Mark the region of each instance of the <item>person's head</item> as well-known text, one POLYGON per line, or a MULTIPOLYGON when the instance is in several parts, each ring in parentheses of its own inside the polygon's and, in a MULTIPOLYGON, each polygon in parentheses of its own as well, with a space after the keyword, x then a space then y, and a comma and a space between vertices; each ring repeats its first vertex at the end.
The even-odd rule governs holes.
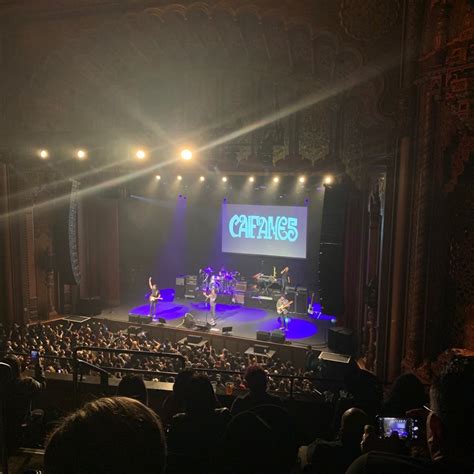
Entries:
POLYGON ((282 407, 271 405, 262 405, 240 413, 229 422, 224 437, 225 451, 232 467, 231 472, 266 473, 288 473, 294 467, 297 455, 298 444, 295 437, 295 427, 287 411, 282 407))
POLYGON ((358 408, 350 408, 343 413, 341 420, 341 424, 340 435, 343 441, 353 441, 357 444, 359 444, 361 439, 364 432, 364 427, 368 422, 368 417, 366 413, 362 410, 358 408))
POLYGON ((433 383, 430 390, 430 398, 431 412, 427 420, 427 439, 431 455, 433 459, 443 456, 448 456, 459 460, 468 458, 472 458, 474 441, 473 431, 474 423, 474 405, 473 401, 474 387, 474 357, 453 360, 433 383))
POLYGON ((203 375, 193 375, 189 382, 184 398, 185 409, 186 413, 191 415, 208 413, 214 410, 217 406, 217 402, 212 385, 207 376, 203 375))
POLYGON ((152 288, 156 290, 157 288, 157 284, 155 283, 153 283, 152 288))
POLYGON ((268 382, 268 378, 266 373, 264 369, 259 366, 254 365, 248 367, 245 372, 244 377, 247 386, 251 393, 261 393, 266 391, 268 382))
POLYGON ((406 373, 399 376, 395 381, 388 397, 387 402, 392 405, 400 408, 401 412, 396 415, 400 416, 405 416, 405 412, 411 409, 420 408, 427 402, 427 396, 422 382, 412 373, 406 373))
POLYGON ((117 391, 117 395, 119 396, 132 398, 139 401, 144 404, 148 406, 148 395, 146 387, 143 377, 144 376, 132 374, 125 376, 120 380, 117 391))
POLYGON ((21 365, 19 360, 16 356, 12 355, 8 355, 3 358, 3 362, 10 366, 11 370, 11 374, 12 380, 18 380, 21 376, 21 365))
POLYGON ((182 371, 177 374, 173 387, 173 394, 176 400, 179 401, 184 402, 184 397, 188 386, 190 381, 193 376, 194 372, 188 369, 182 371))
POLYGON ((166 443, 161 421, 155 413, 140 402, 129 398, 117 397, 113 398, 103 398, 90 402, 63 420, 50 436, 46 445, 44 459, 45 474, 66 473, 101 473, 105 472, 122 473, 160 473, 164 471, 166 456, 166 443))

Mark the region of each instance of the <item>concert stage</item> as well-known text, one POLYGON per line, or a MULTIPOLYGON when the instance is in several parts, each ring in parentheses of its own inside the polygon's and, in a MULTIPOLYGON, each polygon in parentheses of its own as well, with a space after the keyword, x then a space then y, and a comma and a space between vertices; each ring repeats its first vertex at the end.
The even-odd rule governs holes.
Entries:
MULTIPOLYGON (((232 336, 256 340, 256 331, 264 331, 271 332, 279 329, 278 316, 274 309, 262 307, 252 307, 236 304, 226 304, 217 302, 216 311, 217 320, 215 326, 209 328, 207 332, 216 335, 222 334, 222 327, 232 327, 232 336)), ((315 317, 304 314, 290 314, 289 328, 286 332, 286 340, 293 345, 303 346, 312 345, 321 350, 327 346, 327 331, 330 326, 334 325, 332 317, 318 313, 319 308, 315 307, 315 317)), ((190 299, 175 299, 171 301, 162 301, 157 305, 156 316, 152 324, 159 325, 158 318, 162 318, 169 328, 178 327, 185 329, 183 324, 185 315, 188 313, 192 315, 195 322, 204 323, 211 320, 207 305, 202 301, 197 301, 190 299)), ((101 315, 110 320, 128 322, 129 314, 145 316, 149 315, 149 304, 139 304, 130 308, 123 306, 106 311, 101 315)))

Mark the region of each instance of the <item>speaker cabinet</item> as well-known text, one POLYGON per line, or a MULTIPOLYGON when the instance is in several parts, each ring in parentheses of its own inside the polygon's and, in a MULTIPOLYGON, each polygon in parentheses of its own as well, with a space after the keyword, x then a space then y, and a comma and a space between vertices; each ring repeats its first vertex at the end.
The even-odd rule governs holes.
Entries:
POLYGON ((269 347, 267 346, 256 344, 254 346, 254 353, 257 354, 267 354, 269 350, 269 347))
POLYGON ((102 311, 101 301, 100 297, 91 297, 93 298, 81 299, 79 300, 77 312, 81 315, 87 316, 91 316, 100 315, 102 311))
POLYGON ((350 369, 351 357, 347 357, 339 354, 330 353, 326 352, 321 352, 318 358, 320 367, 320 371, 321 377, 329 379, 342 381, 345 377, 350 369))
POLYGON ((328 348, 333 351, 342 354, 352 355, 354 350, 353 345, 353 334, 352 330, 346 328, 340 327, 334 327, 328 329, 328 348))
POLYGON ((269 341, 270 339, 270 332, 266 331, 257 331, 256 336, 257 340, 260 341, 269 341))
POLYGON ((270 338, 270 341, 276 343, 282 344, 285 343, 286 337, 285 333, 281 331, 272 331, 270 338))
POLYGON ((202 336, 194 335, 188 335, 186 339, 187 339, 187 342, 193 344, 197 344, 201 343, 203 339, 202 336))

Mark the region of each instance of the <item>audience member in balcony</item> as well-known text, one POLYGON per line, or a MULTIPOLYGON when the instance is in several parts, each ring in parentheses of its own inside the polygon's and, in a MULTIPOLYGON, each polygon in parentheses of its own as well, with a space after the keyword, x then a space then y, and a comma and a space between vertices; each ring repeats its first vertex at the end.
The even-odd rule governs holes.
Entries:
POLYGON ((431 457, 430 461, 390 453, 391 448, 395 446, 391 439, 386 440, 377 438, 374 430, 366 430, 361 444, 364 452, 368 452, 354 461, 347 471, 348 474, 385 473, 405 473, 472 474, 474 470, 474 436, 473 432, 474 420, 474 405, 473 401, 474 387, 474 357, 453 360, 433 383, 430 390, 430 409, 426 421, 426 439, 431 457))
POLYGON ((317 439, 307 447, 307 450, 300 450, 300 455, 306 451, 306 461, 311 464, 311 469, 307 469, 307 472, 313 472, 323 474, 344 474, 353 461, 361 455, 360 443, 364 431, 364 427, 368 422, 368 418, 365 412, 357 408, 351 408, 344 412, 341 422, 341 428, 338 436, 335 441, 329 441, 317 439))
POLYGON ((401 375, 396 379, 388 396, 381 409, 381 415, 391 417, 404 417, 408 411, 414 409, 421 408, 427 403, 428 399, 425 389, 421 381, 412 373, 407 373, 401 375))
POLYGON ((269 474, 288 473, 295 467, 297 456, 296 428, 291 418, 286 410, 280 406, 274 405, 260 405, 237 415, 229 422, 225 435, 225 447, 224 451, 228 467, 227 473, 269 474))
POLYGON ((175 461, 174 465, 178 472, 185 472, 191 469, 195 472, 215 471, 219 464, 219 458, 222 453, 222 447, 224 431, 231 416, 229 410, 225 408, 217 408, 218 403, 209 379, 203 375, 193 375, 188 385, 184 396, 185 412, 175 415, 172 420, 168 436, 169 450, 175 461))
POLYGON ((264 369, 259 366, 254 365, 247 368, 244 377, 245 383, 250 392, 245 395, 234 400, 231 410, 233 416, 256 406, 267 404, 282 405, 280 398, 272 395, 267 392, 268 378, 267 374, 264 369))
POLYGON ((173 392, 165 398, 162 406, 163 422, 167 427, 171 422, 173 417, 177 414, 185 412, 185 395, 187 391, 189 383, 194 373, 192 370, 183 370, 176 376, 173 388, 173 392))
POLYGON ((164 433, 159 417, 151 410, 138 401, 123 397, 96 399, 63 420, 50 436, 45 449, 44 466, 46 474, 71 474, 80 473, 97 474, 102 473, 127 474, 134 473, 139 474, 160 473, 164 472, 166 457, 166 446, 164 433))
POLYGON ((144 380, 142 375, 129 374, 125 376, 120 380, 117 391, 117 396, 132 398, 139 401, 145 405, 148 405, 148 394, 144 380))
POLYGON ((13 355, 8 355, 2 361, 10 366, 12 379, 6 390, 6 420, 7 448, 10 453, 14 452, 21 446, 22 438, 26 433, 31 438, 39 438, 43 415, 42 410, 33 410, 32 405, 35 399, 45 387, 45 381, 42 368, 39 359, 36 354, 34 363, 35 369, 35 374, 34 378, 27 376, 22 376, 21 371, 21 366, 18 358, 13 355))

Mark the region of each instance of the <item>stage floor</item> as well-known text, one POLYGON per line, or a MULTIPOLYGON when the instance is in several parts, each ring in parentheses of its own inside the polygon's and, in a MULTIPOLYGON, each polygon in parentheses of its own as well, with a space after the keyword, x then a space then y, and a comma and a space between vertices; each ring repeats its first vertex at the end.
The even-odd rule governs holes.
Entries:
MULTIPOLYGON (((223 327, 232 326, 232 335, 256 340, 256 331, 271 331, 279 329, 276 310, 270 308, 245 306, 237 304, 227 304, 217 303, 216 310, 217 321, 215 326, 211 328, 211 332, 221 333, 223 327)), ((286 332, 286 339, 293 344, 306 346, 311 344, 321 350, 325 349, 327 345, 327 329, 334 324, 333 318, 316 311, 314 317, 307 314, 289 314, 290 319, 289 328, 286 332)), ((164 318, 168 327, 176 327, 180 326, 186 313, 192 314, 195 321, 204 322, 211 319, 207 305, 202 301, 195 301, 191 299, 175 299, 171 301, 162 301, 157 305, 155 322, 158 322, 158 318, 164 318)), ((102 317, 113 320, 128 322, 128 314, 149 315, 149 304, 139 304, 131 307, 123 305, 103 312, 102 317)), ((314 310, 320 310, 316 306, 314 310)))

